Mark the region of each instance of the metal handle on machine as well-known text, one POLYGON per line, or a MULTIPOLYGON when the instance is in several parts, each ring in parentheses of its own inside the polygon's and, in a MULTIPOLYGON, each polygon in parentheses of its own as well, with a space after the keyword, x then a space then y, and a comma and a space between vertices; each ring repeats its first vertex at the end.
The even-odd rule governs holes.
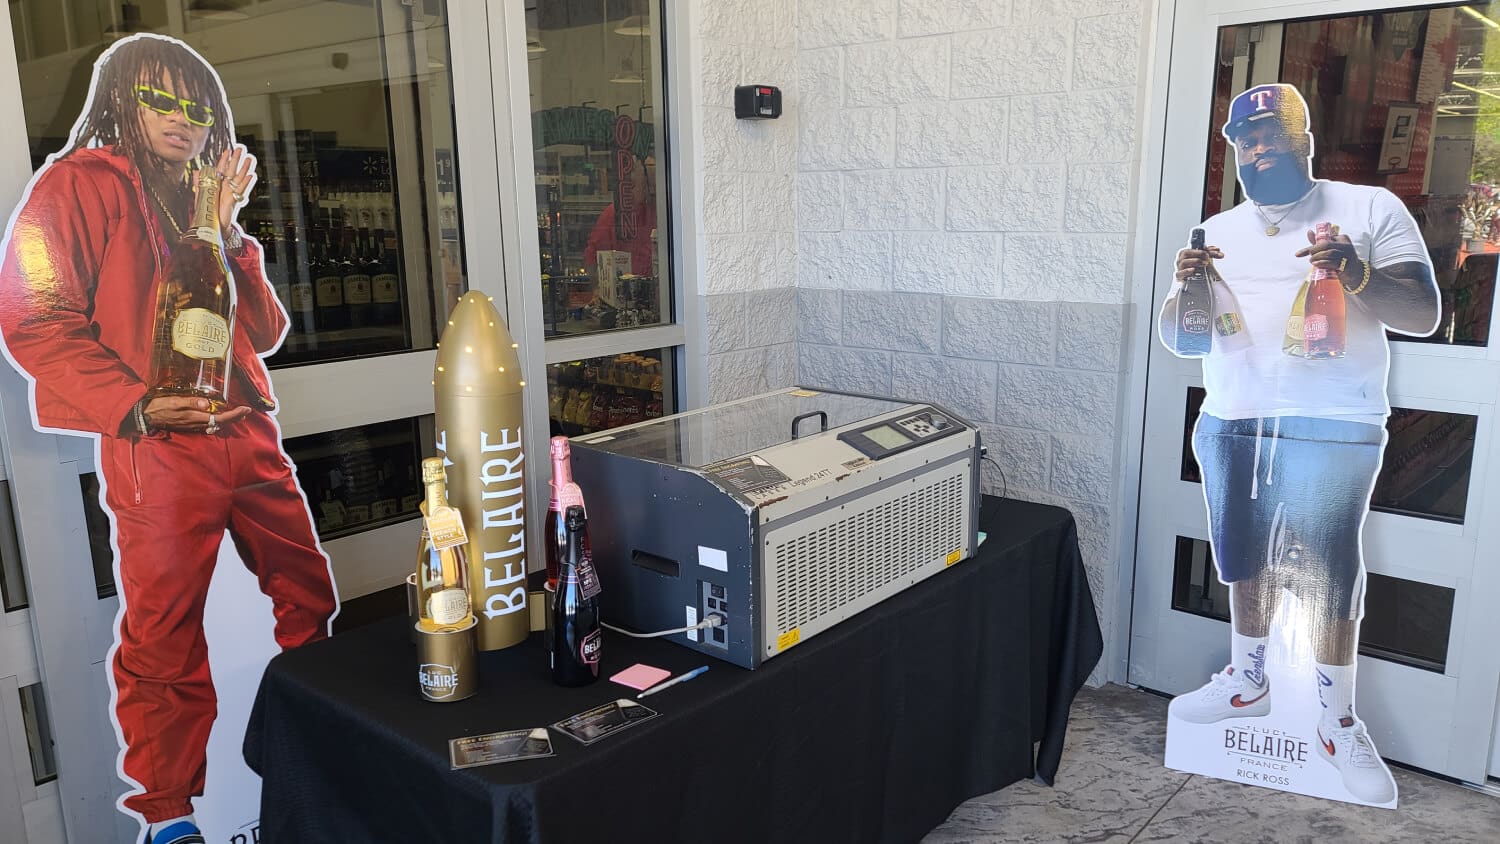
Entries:
POLYGON ((821 425, 821 430, 825 432, 828 430, 828 416, 826 412, 820 410, 818 411, 813 411, 796 416, 792 421, 791 439, 797 439, 799 436, 799 424, 804 420, 814 417, 819 417, 821 425))

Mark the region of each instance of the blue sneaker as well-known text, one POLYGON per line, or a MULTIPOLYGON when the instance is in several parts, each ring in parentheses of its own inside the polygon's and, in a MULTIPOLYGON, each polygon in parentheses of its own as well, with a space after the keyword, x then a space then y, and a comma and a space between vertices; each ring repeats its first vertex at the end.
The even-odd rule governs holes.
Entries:
POLYGON ((194 824, 186 821, 180 821, 165 828, 153 837, 148 828, 143 844, 207 844, 201 832, 194 824))

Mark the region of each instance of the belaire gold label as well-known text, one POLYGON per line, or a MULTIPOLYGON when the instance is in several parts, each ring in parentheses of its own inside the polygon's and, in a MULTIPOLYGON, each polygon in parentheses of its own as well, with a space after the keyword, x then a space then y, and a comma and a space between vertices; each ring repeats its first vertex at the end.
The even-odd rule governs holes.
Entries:
POLYGON ((192 308, 181 311, 172 324, 172 349, 193 359, 206 360, 223 358, 229 349, 230 341, 229 325, 223 317, 206 308, 192 308))

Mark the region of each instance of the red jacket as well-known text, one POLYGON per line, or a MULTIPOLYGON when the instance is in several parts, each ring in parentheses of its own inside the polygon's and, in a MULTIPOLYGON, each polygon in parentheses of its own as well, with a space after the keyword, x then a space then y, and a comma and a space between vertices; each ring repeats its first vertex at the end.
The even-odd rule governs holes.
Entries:
POLYGON ((592 276, 596 271, 596 252, 603 250, 613 250, 630 252, 632 260, 631 273, 641 276, 651 275, 653 265, 653 243, 649 234, 657 228, 657 216, 654 202, 643 202, 635 208, 634 237, 619 237, 616 232, 616 211, 613 203, 606 207, 600 215, 591 231, 584 253, 584 270, 592 276))
MULTIPOLYGON (((146 391, 145 378, 149 377, 157 287, 166 268, 169 244, 150 208, 137 170, 130 160, 106 147, 77 150, 51 164, 33 181, 13 219, 0 268, 0 330, 10 357, 34 381, 33 405, 36 421, 43 427, 115 436, 146 391)), ((275 408, 266 368, 259 356, 277 349, 289 325, 285 313, 264 276, 260 246, 247 236, 241 254, 227 256, 236 284, 237 304, 234 328, 231 400, 266 412, 275 408)))

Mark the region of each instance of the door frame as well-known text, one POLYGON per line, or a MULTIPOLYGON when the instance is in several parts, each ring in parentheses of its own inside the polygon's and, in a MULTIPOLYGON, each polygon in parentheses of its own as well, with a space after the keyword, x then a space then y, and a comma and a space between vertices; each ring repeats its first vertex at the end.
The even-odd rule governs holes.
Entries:
MULTIPOLYGON (((1111 641, 1110 678, 1128 681, 1132 668, 1131 645, 1144 631, 1135 625, 1135 588, 1150 589, 1139 562, 1144 531, 1140 515, 1147 482, 1144 469, 1153 449, 1145 434, 1148 385, 1152 377, 1182 380, 1181 365, 1152 373, 1151 361, 1156 342, 1157 277, 1170 265, 1168 241, 1161 232, 1164 207, 1169 191, 1179 190, 1183 180, 1194 182, 1201 197, 1204 149, 1188 158, 1191 177, 1173 178, 1165 163, 1173 104, 1196 114, 1211 95, 1212 74, 1172 77, 1172 64, 1186 61, 1183 52, 1202 53, 1200 44, 1179 43, 1180 38, 1202 38, 1202 33, 1184 31, 1200 20, 1209 33, 1222 26, 1270 20, 1348 14, 1435 5, 1421 2, 1353 0, 1258 0, 1159 1, 1148 78, 1148 105, 1145 113, 1133 261, 1131 333, 1127 414, 1123 487, 1123 525, 1134 525, 1134 536, 1121 542, 1121 583, 1133 586, 1119 591, 1116 610, 1124 621, 1111 641)), ((1500 656, 1492 651, 1467 658, 1456 681, 1454 711, 1472 710, 1450 728, 1450 747, 1459 733, 1490 734, 1500 750, 1500 718, 1494 705, 1500 656)), ((1469 509, 1466 521, 1476 549, 1500 547, 1500 436, 1491 434, 1487 443, 1477 436, 1469 509)), ((1424 360, 1470 360, 1491 371, 1500 360, 1500 343, 1492 342, 1486 349, 1463 349, 1396 344, 1392 349, 1391 391, 1411 397, 1433 393, 1415 384, 1410 371, 1424 360)), ((1492 640, 1500 631, 1500 623, 1475 609, 1476 600, 1462 593, 1455 596, 1454 622, 1450 630, 1449 670, 1468 651, 1484 651, 1464 644, 1492 640)), ((1477 782, 1500 768, 1500 759, 1489 759, 1491 741, 1476 742, 1460 767, 1477 782)), ((1500 574, 1476 563, 1467 590, 1472 595, 1500 595, 1500 574)), ((1481 430, 1494 428, 1499 402, 1489 398, 1490 420, 1481 420, 1481 430)), ((1463 403, 1469 397, 1449 392, 1437 404, 1463 403)), ((1372 514, 1371 529, 1377 529, 1381 514, 1372 514)), ((1188 127, 1196 138, 1202 127, 1188 127)))
MULTIPOLYGON (((100 841, 110 829, 113 840, 134 841, 136 823, 115 809, 116 797, 124 790, 116 774, 117 739, 99 696, 106 687, 103 661, 112 638, 118 599, 98 600, 87 566, 90 555, 77 476, 94 468, 92 450, 78 438, 38 433, 32 426, 27 383, 8 366, 0 367, 0 438, 33 609, 24 611, 32 622, 39 677, 44 681, 60 777, 40 790, 55 794, 68 841, 100 841)), ((515 252, 493 234, 502 229, 502 202, 490 198, 506 196, 497 143, 495 109, 509 94, 491 87, 490 13, 485 5, 449 0, 447 10, 460 200, 463 205, 463 245, 469 288, 492 295, 503 313, 520 314, 524 304, 507 294, 515 252), (503 275, 479 271, 489 267, 505 267, 503 275)), ((286 438, 433 412, 434 401, 428 385, 436 352, 430 350, 276 370, 272 377, 281 406, 278 416, 286 438), (409 390, 390 390, 391 384, 410 384, 409 390)), ((17 118, 0 132, 0 207, 12 209, 32 175, 27 127, 17 118)), ((0 114, 23 115, 20 75, 8 9, 0 14, 0 35, 7 46, 0 50, 0 114)), ((336 566, 340 556, 361 557, 373 548, 404 557, 405 542, 388 542, 390 527, 324 543, 336 566)), ((404 577, 405 563, 389 572, 339 587, 346 600, 351 585, 362 593, 393 585, 404 577)), ((0 760, 0 807, 9 805, 10 753, 0 760)), ((404 0, 385 0, 386 23, 414 5, 404 0)), ((15 711, 0 705, 0 718, 10 728, 15 711)), ((18 839, 3 825, 5 840, 26 841, 24 827, 18 839)))

